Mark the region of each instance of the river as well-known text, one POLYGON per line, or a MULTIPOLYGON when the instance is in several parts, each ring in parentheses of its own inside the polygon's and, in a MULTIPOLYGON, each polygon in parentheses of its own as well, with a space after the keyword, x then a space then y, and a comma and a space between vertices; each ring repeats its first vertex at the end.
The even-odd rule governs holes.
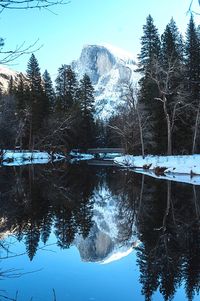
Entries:
POLYGON ((97 301, 182 300, 199 300, 198 294, 200 285, 200 187, 187 184, 156 179, 116 167, 89 165, 85 162, 70 164, 65 161, 53 164, 6 167, 0 167, 0 266, 0 300, 33 301, 97 301))

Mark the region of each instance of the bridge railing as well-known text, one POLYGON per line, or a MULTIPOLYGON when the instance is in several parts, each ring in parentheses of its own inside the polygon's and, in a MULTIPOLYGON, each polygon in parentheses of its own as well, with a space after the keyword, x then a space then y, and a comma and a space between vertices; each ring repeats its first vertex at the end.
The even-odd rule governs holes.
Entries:
POLYGON ((124 149, 122 148, 89 148, 87 151, 87 153, 93 154, 104 153, 119 153, 123 154, 124 153, 124 149))

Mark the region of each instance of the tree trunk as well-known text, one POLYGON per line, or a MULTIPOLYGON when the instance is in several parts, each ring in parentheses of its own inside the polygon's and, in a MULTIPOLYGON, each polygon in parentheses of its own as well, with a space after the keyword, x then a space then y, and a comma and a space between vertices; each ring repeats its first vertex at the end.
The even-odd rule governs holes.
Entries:
POLYGON ((33 149, 32 148, 32 116, 30 122, 29 135, 29 150, 33 149))
POLYGON ((199 120, 200 110, 200 101, 199 103, 197 113, 195 123, 194 135, 193 139, 192 154, 194 154, 196 145, 196 141, 198 129, 199 120))
POLYGON ((140 113, 137 105, 136 104, 136 109, 138 120, 140 135, 140 140, 141 144, 142 156, 144 160, 145 155, 144 150, 144 146, 143 131, 141 121, 140 113))
POLYGON ((167 154, 170 155, 172 154, 172 148, 171 133, 171 124, 169 115, 167 111, 167 107, 166 104, 167 100, 165 96, 163 98, 163 105, 164 113, 166 118, 167 124, 167 154))

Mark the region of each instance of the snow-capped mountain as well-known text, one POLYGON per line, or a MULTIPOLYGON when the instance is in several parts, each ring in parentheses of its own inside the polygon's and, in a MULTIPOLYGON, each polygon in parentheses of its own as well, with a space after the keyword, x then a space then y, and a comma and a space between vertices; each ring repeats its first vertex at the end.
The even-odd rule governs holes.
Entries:
POLYGON ((72 67, 79 77, 81 77, 86 73, 90 78, 95 89, 95 109, 97 118, 107 119, 115 113, 118 106, 123 103, 123 93, 124 85, 133 81, 135 82, 138 81, 138 74, 133 71, 136 69, 136 63, 133 56, 127 52, 107 44, 102 45, 87 45, 83 47, 80 57, 78 60, 72 62, 72 67))
POLYGON ((19 73, 7 67, 0 65, 0 90, 5 91, 7 91, 8 87, 11 77, 12 77, 14 81, 17 81, 19 74, 19 73))

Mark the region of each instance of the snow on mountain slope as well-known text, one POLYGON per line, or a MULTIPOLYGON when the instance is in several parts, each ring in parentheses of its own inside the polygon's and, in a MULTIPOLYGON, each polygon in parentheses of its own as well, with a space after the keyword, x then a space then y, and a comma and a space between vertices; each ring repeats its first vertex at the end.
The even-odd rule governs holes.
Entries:
POLYGON ((72 67, 77 74, 80 79, 85 73, 89 75, 94 86, 95 90, 95 109, 97 118, 106 119, 115 114, 118 106, 124 102, 122 98, 124 87, 127 83, 133 82, 137 82, 139 78, 138 73, 133 72, 136 68, 136 63, 133 56, 129 53, 125 51, 108 44, 101 45, 87 45, 83 47, 80 57, 77 61, 72 61, 72 67))
POLYGON ((103 43, 102 46, 108 49, 114 56, 123 61, 133 63, 135 64, 136 59, 133 56, 133 54, 127 51, 110 44, 106 43, 103 43))
POLYGON ((12 70, 9 68, 2 65, 0 65, 0 88, 2 91, 6 91, 8 88, 9 82, 12 76, 14 81, 17 81, 17 79, 19 75, 19 73, 13 70, 12 70))

